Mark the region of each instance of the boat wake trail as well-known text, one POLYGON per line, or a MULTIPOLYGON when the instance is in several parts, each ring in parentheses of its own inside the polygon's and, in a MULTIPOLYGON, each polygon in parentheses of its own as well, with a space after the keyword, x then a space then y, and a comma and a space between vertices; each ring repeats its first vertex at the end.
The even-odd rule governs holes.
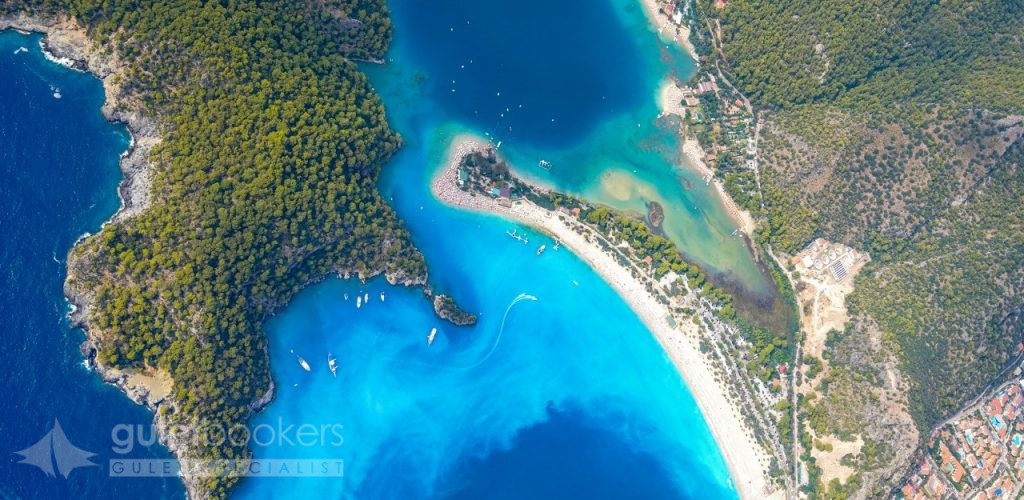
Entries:
POLYGON ((494 343, 491 348, 483 358, 475 364, 468 368, 474 368, 479 366, 488 360, 495 351, 499 344, 504 330, 506 320, 509 313, 516 304, 525 300, 534 301, 538 301, 537 297, 525 293, 521 293, 515 297, 506 309, 499 327, 499 331, 494 343))

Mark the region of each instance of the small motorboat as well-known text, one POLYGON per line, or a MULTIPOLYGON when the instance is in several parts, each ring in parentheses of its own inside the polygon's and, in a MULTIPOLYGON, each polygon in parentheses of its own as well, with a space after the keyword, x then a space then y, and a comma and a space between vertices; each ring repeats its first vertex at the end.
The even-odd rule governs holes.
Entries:
POLYGON ((295 355, 296 359, 299 364, 306 372, 310 372, 311 371, 311 367, 307 361, 300 356, 294 353, 294 351, 291 351, 292 354, 295 355))

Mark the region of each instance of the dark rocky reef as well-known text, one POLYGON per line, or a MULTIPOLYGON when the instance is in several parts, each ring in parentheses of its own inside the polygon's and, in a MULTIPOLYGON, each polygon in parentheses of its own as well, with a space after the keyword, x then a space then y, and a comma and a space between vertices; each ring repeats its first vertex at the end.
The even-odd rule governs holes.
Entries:
POLYGON ((647 216, 649 224, 655 229, 660 229, 664 220, 664 209, 658 202, 652 201, 648 205, 648 216, 647 216))

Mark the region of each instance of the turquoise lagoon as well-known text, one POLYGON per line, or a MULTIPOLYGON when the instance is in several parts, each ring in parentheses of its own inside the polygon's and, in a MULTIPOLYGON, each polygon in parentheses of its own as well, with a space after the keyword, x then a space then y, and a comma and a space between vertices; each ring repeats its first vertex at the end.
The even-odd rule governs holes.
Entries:
POLYGON ((666 233, 682 242, 690 257, 716 272, 731 274, 754 290, 769 289, 742 242, 729 236, 733 229, 714 196, 692 172, 678 167, 677 138, 657 119, 656 96, 659 81, 671 74, 688 75, 693 64, 650 32, 639 2, 625 0, 582 2, 536 0, 480 2, 391 2, 396 37, 386 65, 364 67, 406 144, 385 169, 380 185, 429 261, 433 288, 454 296, 466 309, 481 314, 478 326, 459 328, 438 320, 420 291, 389 286, 382 281, 331 280, 302 292, 284 312, 267 323, 277 398, 252 424, 342 426, 343 444, 332 440, 310 447, 276 443, 255 449, 256 458, 343 459, 344 478, 249 478, 238 488, 239 497, 532 498, 733 498, 736 494, 723 459, 686 386, 649 331, 609 286, 578 258, 566 250, 535 255, 535 248, 551 238, 519 226, 531 240, 526 246, 504 235, 515 225, 497 217, 463 212, 441 205, 430 195, 429 184, 455 136, 468 132, 502 141, 501 151, 533 179, 621 208, 643 211, 645 201, 661 201, 667 208, 666 233), (336 379, 326 369, 328 351, 338 356, 340 367, 336 379), (296 353, 312 363, 307 374, 295 360, 296 353), (541 157, 555 164, 549 172, 535 166, 541 157), (367 294, 370 302, 357 310, 354 297, 367 294), (428 348, 425 337, 436 326, 437 341, 428 348))

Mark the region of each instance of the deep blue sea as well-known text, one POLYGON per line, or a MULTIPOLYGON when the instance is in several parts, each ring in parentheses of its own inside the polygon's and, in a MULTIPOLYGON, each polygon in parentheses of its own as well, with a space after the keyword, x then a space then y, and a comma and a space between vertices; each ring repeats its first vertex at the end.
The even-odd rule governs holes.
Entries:
MULTIPOLYGON (((125 129, 106 122, 99 111, 104 98, 100 82, 93 77, 46 61, 39 48, 39 36, 0 31, 0 233, 3 239, 0 250, 0 386, 4 401, 0 407, 0 498, 181 498, 184 490, 176 479, 113 479, 108 476, 107 461, 113 457, 111 432, 117 424, 149 425, 153 414, 129 401, 117 389, 103 384, 97 376, 84 368, 78 346, 84 338, 82 331, 70 329, 66 317, 68 306, 62 293, 66 254, 81 234, 94 231, 119 208, 116 187, 121 178, 117 160, 130 141, 125 129), (96 454, 91 460, 101 466, 73 469, 67 478, 57 473, 53 478, 33 466, 18 463, 23 457, 12 454, 36 443, 53 428, 57 420, 72 445, 96 454)), ((130 455, 136 458, 165 458, 169 454, 162 447, 138 448, 130 455)))

